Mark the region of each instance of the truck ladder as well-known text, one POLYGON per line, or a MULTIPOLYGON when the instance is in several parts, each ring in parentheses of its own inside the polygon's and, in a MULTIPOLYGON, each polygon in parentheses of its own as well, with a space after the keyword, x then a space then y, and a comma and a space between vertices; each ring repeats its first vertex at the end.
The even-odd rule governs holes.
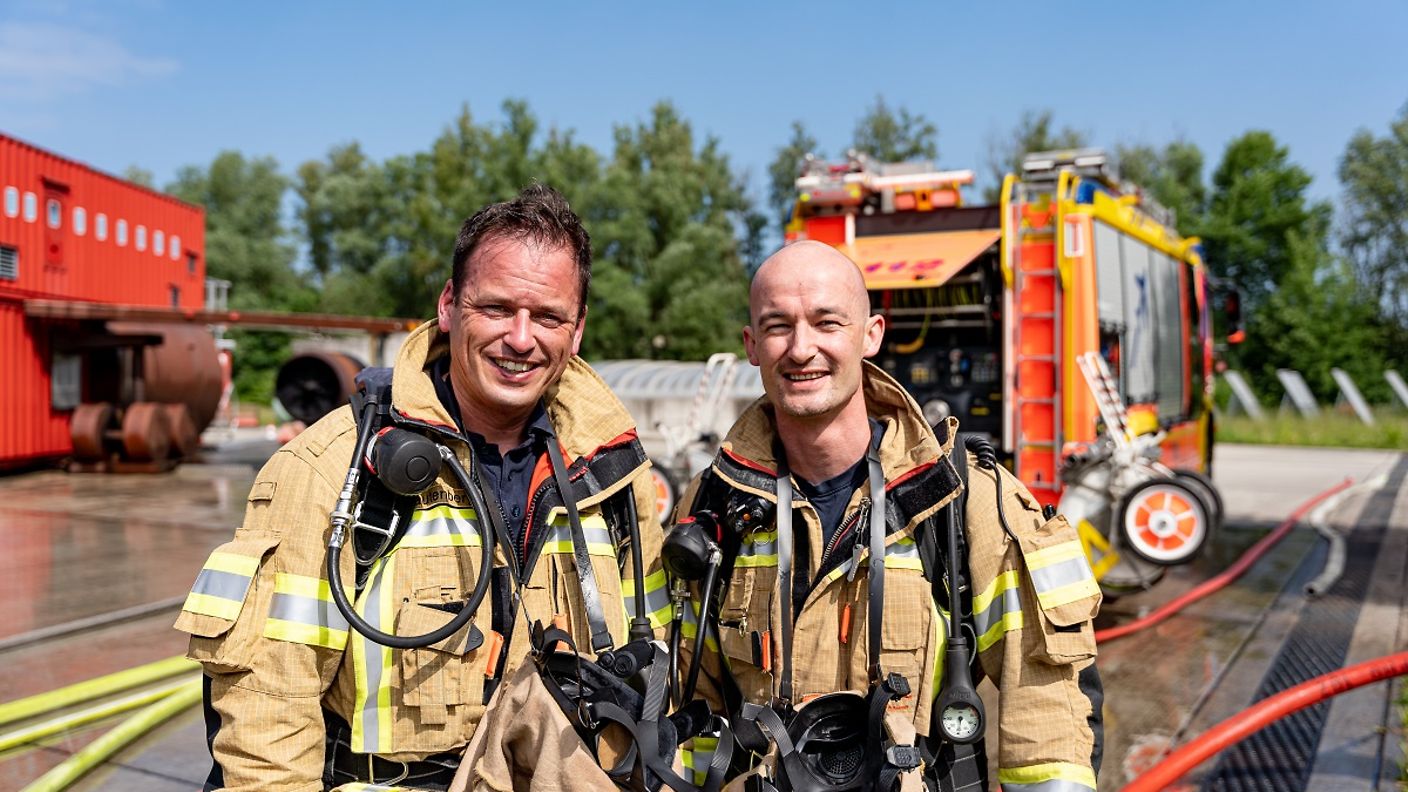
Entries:
POLYGON ((1012 325, 1016 375, 1014 425, 1016 474, 1042 502, 1053 502, 1060 490, 1059 469, 1062 445, 1061 361, 1062 341, 1062 317, 1061 290, 1056 260, 1056 224, 1054 196, 1046 208, 1028 203, 1025 187, 1020 183, 1014 185, 1012 226, 1015 232, 1012 240, 1013 310, 1012 325))

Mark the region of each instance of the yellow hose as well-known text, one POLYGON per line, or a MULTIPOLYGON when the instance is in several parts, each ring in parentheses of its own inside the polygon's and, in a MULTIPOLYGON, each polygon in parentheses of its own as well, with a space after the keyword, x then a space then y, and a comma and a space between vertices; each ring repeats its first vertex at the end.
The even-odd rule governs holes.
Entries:
POLYGON ((183 679, 178 682, 154 689, 131 694, 125 697, 53 718, 0 736, 0 752, 43 739, 156 701, 186 686, 192 680, 183 679))
POLYGON ((118 692, 199 668, 198 664, 180 655, 166 659, 96 678, 0 705, 0 726, 118 692))
POLYGON ((123 748, 161 723, 195 705, 201 700, 202 683, 198 680, 184 684, 175 692, 143 709, 76 753, 24 788, 20 792, 54 792, 65 789, 79 778, 123 748))

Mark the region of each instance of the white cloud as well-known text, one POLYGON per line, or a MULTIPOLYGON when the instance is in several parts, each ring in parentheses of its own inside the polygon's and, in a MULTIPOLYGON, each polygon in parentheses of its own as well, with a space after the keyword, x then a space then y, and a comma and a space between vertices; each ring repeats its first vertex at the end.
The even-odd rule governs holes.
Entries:
POLYGON ((178 63, 172 59, 145 57, 130 52, 112 37, 50 23, 0 23, 0 98, 35 100, 51 100, 67 94, 80 93, 95 87, 122 85, 130 81, 165 76, 178 70, 178 63))

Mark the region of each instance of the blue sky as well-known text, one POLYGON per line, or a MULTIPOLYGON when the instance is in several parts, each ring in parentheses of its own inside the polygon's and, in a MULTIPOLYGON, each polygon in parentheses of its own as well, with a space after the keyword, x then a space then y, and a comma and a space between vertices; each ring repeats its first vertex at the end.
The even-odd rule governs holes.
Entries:
POLYGON ((950 1, 861 4, 737 2, 490 3, 250 2, 217 4, 166 0, 0 0, 0 130, 103 169, 146 168, 164 185, 183 164, 208 163, 223 148, 276 157, 287 173, 336 144, 356 140, 377 159, 425 149, 466 102, 480 120, 496 120, 504 98, 525 98, 544 125, 574 129, 579 139, 606 152, 614 124, 642 121, 655 101, 670 98, 700 133, 714 134, 761 198, 767 164, 794 119, 803 120, 829 155, 844 149, 856 120, 879 94, 938 124, 941 166, 985 171, 988 139, 1011 128, 1024 109, 1051 108, 1058 122, 1085 130, 1096 144, 1163 143, 1180 136, 1199 144, 1213 166, 1227 141, 1249 128, 1269 128, 1314 177, 1313 196, 1337 198, 1336 164, 1351 133, 1364 126, 1380 134, 1408 100, 1408 2, 979 3, 950 1))

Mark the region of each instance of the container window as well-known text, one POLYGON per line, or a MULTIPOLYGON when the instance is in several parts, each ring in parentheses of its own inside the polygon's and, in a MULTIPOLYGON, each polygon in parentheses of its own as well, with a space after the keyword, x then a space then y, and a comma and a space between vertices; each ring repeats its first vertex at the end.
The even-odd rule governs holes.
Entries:
POLYGON ((173 262, 179 260, 180 246, 180 237, 176 235, 172 235, 170 242, 170 257, 173 262))
POLYGON ((159 257, 165 255, 165 241, 164 232, 156 229, 153 233, 153 251, 155 255, 159 257))
POLYGON ((95 214, 95 236, 98 241, 106 241, 108 229, 108 219, 106 215, 102 213, 95 214))
POLYGON ((51 368, 51 407, 56 410, 71 410, 77 407, 81 400, 81 383, 82 357, 74 354, 54 353, 51 368))
POLYGON ((37 196, 32 192, 25 192, 23 202, 23 214, 25 222, 34 223, 37 218, 37 196))
POLYGON ((17 248, 0 245, 0 279, 14 281, 18 280, 18 267, 19 265, 17 248))
POLYGON ((126 247, 128 239, 128 225, 126 219, 118 219, 116 223, 116 242, 119 247, 126 247))
POLYGON ((82 207, 74 207, 72 221, 74 233, 79 236, 86 235, 86 210, 82 207))
POLYGON ((19 190, 12 186, 7 186, 4 191, 4 211, 6 216, 12 218, 18 216, 20 204, 19 190))
POLYGON ((62 215, 62 207, 60 203, 57 199, 50 199, 46 201, 46 220, 47 226, 51 229, 58 229, 61 227, 62 215))
POLYGON ((171 307, 176 308, 180 308, 180 287, 171 284, 170 291, 171 307))
POLYGON ((134 245, 137 251, 146 251, 147 231, 146 226, 138 224, 135 229, 135 235, 134 245))
POLYGON ((187 261, 188 273, 193 274, 196 272, 197 264, 197 256, 193 253, 187 253, 187 261))

